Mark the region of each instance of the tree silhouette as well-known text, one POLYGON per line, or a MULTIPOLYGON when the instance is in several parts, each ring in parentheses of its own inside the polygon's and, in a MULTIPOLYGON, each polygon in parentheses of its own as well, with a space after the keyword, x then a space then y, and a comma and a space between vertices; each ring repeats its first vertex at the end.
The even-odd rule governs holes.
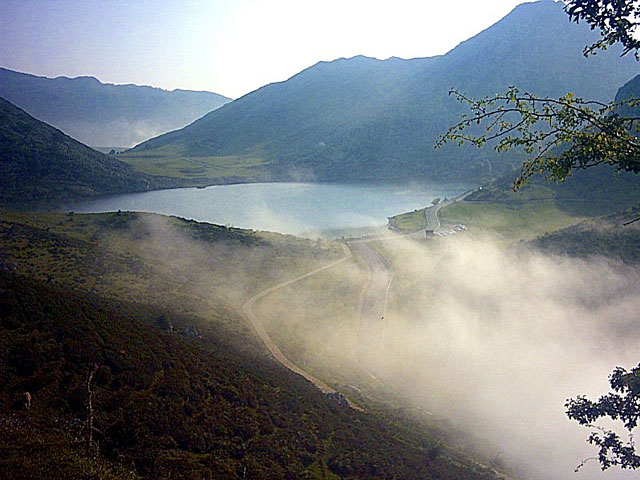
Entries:
MULTIPOLYGON (((636 453, 632 433, 636 426, 640 417, 640 365, 629 371, 617 366, 609 378, 609 382, 613 391, 601 397, 595 402, 581 396, 567 400, 565 405, 568 417, 583 425, 594 429, 587 440, 591 444, 597 446, 599 450, 597 459, 603 471, 613 466, 618 466, 624 469, 636 469, 640 467, 640 457, 636 453), (623 441, 618 434, 611 430, 595 424, 600 418, 608 418, 615 421, 621 421, 628 433, 627 441, 623 441)), ((589 459, 587 459, 578 466, 577 470, 589 459)))
MULTIPOLYGON (((455 98, 468 106, 470 113, 466 114, 439 139, 436 148, 448 142, 467 143, 480 147, 491 141, 496 151, 501 152, 521 147, 528 156, 513 187, 515 191, 534 174, 541 174, 551 180, 561 182, 575 169, 583 169, 607 163, 622 171, 640 173, 640 141, 637 136, 640 117, 627 114, 640 106, 640 99, 630 98, 617 102, 603 103, 581 98, 569 93, 559 98, 542 97, 511 87, 506 92, 477 99, 455 90, 449 91, 455 98)), ((640 20, 640 4, 631 0, 570 0, 565 6, 565 11, 575 22, 586 21, 592 29, 600 29, 601 39, 584 49, 585 57, 616 43, 623 45, 623 55, 633 52, 637 60, 640 42, 632 36, 640 20)))

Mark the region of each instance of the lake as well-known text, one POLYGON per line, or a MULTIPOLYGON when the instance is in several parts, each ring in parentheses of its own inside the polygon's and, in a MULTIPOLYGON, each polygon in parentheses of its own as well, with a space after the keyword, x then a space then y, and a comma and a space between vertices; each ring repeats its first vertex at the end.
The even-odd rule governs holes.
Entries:
POLYGON ((305 236, 335 236, 366 233, 367 229, 383 226, 387 223, 387 217, 431 205, 432 199, 457 196, 474 187, 467 184, 430 184, 396 185, 289 183, 256 183, 213 186, 205 188, 185 188, 112 196, 70 205, 66 209, 81 213, 116 211, 140 211, 172 215, 212 223, 257 230, 266 230, 305 236))

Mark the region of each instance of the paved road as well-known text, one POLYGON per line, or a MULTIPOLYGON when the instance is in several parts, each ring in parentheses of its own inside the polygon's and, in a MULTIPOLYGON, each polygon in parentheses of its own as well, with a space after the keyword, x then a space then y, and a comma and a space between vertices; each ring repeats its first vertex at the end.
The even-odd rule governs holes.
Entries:
POLYGON ((435 232, 440 229, 441 225, 438 215, 439 210, 442 208, 464 200, 467 197, 472 194, 476 190, 472 190, 452 199, 450 199, 433 206, 425 208, 424 212, 426 221, 427 223, 426 230, 431 230, 435 232))

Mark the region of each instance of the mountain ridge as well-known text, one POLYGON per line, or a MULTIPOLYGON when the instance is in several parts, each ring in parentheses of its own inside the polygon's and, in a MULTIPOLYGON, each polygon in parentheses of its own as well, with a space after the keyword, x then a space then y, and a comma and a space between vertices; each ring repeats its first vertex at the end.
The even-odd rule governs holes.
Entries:
POLYGON ((166 187, 176 183, 165 179, 148 176, 135 171, 127 164, 118 160, 114 157, 100 153, 77 141, 55 128, 32 117, 22 109, 0 97, 0 175, 4 179, 0 184, 0 204, 12 204, 30 202, 67 200, 98 195, 134 192, 166 187))
MULTIPOLYGON (((403 180, 417 178, 479 180, 491 174, 490 153, 469 148, 446 148, 433 152, 433 146, 449 125, 456 122, 463 108, 446 94, 454 87, 478 97, 503 90, 514 84, 541 95, 562 95, 570 91, 584 97, 607 101, 615 95, 615 89, 639 71, 633 59, 617 57, 612 51, 585 60, 581 50, 598 35, 586 26, 570 23, 560 4, 550 1, 521 4, 500 21, 441 56, 406 60, 395 58, 380 60, 362 56, 317 63, 282 82, 267 85, 201 118, 184 128, 144 142, 122 158, 144 171, 154 163, 172 161, 194 158, 210 167, 204 169, 213 183, 224 180, 213 171, 222 161, 229 171, 242 166, 247 180, 309 180, 330 181, 353 180, 403 180)), ((520 160, 516 155, 495 158, 496 169, 520 160)))
POLYGON ((92 76, 67 77, 63 76, 51 78, 15 71, 0 67, 0 96, 20 107, 36 118, 52 125, 79 141, 94 146, 110 146, 129 147, 153 136, 182 127, 230 100, 226 97, 212 92, 185 90, 181 89, 167 90, 145 85, 104 83, 92 76))

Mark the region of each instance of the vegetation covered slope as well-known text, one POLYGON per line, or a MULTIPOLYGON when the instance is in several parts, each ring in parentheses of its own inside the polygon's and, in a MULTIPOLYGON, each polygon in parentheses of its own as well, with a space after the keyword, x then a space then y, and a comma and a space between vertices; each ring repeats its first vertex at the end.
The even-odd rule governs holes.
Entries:
POLYGON ((452 87, 477 96, 501 91, 514 84, 541 95, 562 95, 570 91, 586 97, 606 101, 614 96, 616 88, 637 73, 639 67, 632 58, 620 58, 614 50, 585 60, 581 50, 598 36, 586 26, 569 23, 561 4, 546 0, 520 6, 498 23, 441 57, 407 60, 393 58, 383 61, 362 57, 319 63, 284 82, 266 86, 209 114, 185 128, 145 142, 127 155, 125 159, 144 171, 199 178, 207 176, 215 181, 271 179, 370 180, 402 180, 412 178, 477 179, 491 175, 509 161, 509 157, 488 160, 486 152, 452 147, 434 151, 436 141, 459 116, 460 106, 447 94, 452 87))
MULTIPOLYGON (((640 204, 640 175, 616 170, 614 166, 601 165, 595 167, 573 170, 562 183, 554 183, 535 176, 528 180, 517 192, 513 191, 514 181, 520 172, 513 168, 506 168, 504 173, 487 185, 468 196, 466 200, 470 203, 498 204, 513 207, 524 204, 541 203, 552 203, 556 207, 576 216, 594 216, 611 214, 640 204)), ((640 98, 640 75, 635 77, 620 88, 615 97, 615 103, 621 105, 618 109, 619 114, 627 117, 636 116, 640 113, 640 109, 624 104, 628 100, 640 98)))
POLYGON ((547 252, 581 258, 598 256, 613 258, 628 264, 640 264, 640 222, 625 224, 637 218, 637 209, 631 209, 625 212, 600 218, 587 220, 567 228, 552 232, 540 237, 531 243, 535 247, 547 252))
MULTIPOLYGON (((268 358, 247 329, 239 326, 243 321, 223 303, 203 316, 204 298, 182 305, 191 286, 168 267, 163 273, 150 255, 142 259, 126 240, 137 233, 129 225, 145 215, 111 214, 83 216, 6 214, 1 224, 3 255, 0 264, 0 466, 4 479, 40 478, 254 478, 341 478, 470 479, 495 478, 495 473, 440 445, 432 432, 348 409, 268 358), (177 309, 147 293, 156 287, 165 298, 170 284, 183 308, 177 309), (152 279, 154 285, 134 291, 135 302, 128 302, 120 289, 134 289, 152 279), (93 418, 95 445, 88 445, 87 418, 93 418), (24 408, 23 392, 32 394, 31 408, 24 408), (87 409, 90 394, 93 414, 87 409)), ((255 268, 275 267, 279 242, 288 243, 294 253, 324 255, 315 242, 257 237, 254 233, 180 221, 174 226, 205 245, 223 243, 238 246, 241 256, 246 246, 269 248, 271 255, 255 268)), ((158 237, 142 230, 141 239, 158 237)))
POLYGON ((540 178, 533 178, 515 193, 512 189, 514 180, 517 176, 518 172, 514 170, 508 171, 502 176, 468 197, 467 202, 496 202, 515 205, 523 202, 542 201, 552 201, 557 202, 559 207, 582 214, 593 215, 600 215, 609 214, 634 205, 640 202, 640 176, 616 171, 611 166, 602 166, 595 168, 575 171, 563 182, 559 184, 553 183, 540 178))
POLYGON ((621 87, 616 94, 615 101, 617 104, 621 104, 619 115, 626 117, 638 117, 640 114, 640 107, 636 106, 623 105, 623 102, 633 99, 637 101, 640 99, 640 75, 637 75, 621 87))
POLYGON ((32 117, 22 110, 4 99, 0 98, 0 175, 3 179, 0 183, 0 204, 44 200, 58 200, 97 195, 141 191, 162 187, 169 184, 161 179, 153 178, 137 172, 128 165, 110 156, 98 152, 74 140, 60 131, 32 117))
POLYGON ((52 125, 74 138, 88 145, 100 147, 129 147, 159 134, 182 127, 231 100, 215 93, 180 90, 169 91, 146 86, 104 84, 92 77, 69 78, 65 77, 49 78, 22 73, 0 68, 0 95, 40 120, 52 125))

